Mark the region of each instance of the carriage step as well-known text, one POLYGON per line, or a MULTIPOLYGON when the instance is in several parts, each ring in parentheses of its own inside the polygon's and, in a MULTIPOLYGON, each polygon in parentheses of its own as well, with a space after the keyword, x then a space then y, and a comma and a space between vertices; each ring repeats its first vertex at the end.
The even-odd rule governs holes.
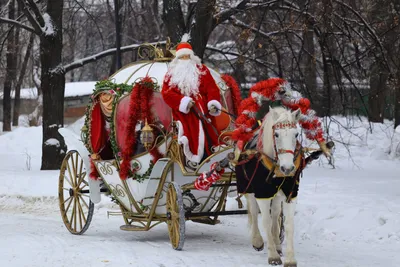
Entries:
POLYGON ((120 228, 121 230, 128 231, 147 231, 147 229, 146 228, 134 225, 121 225, 120 228))
POLYGON ((219 224, 220 222, 220 220, 216 219, 218 220, 211 219, 213 218, 207 217, 209 218, 199 218, 191 219, 191 221, 198 223, 208 224, 211 225, 219 224))

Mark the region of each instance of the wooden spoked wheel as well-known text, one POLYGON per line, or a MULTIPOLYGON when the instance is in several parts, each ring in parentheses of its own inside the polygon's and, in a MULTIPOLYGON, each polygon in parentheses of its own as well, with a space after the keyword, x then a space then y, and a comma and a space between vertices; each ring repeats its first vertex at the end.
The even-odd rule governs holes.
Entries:
POLYGON ((175 250, 182 250, 184 244, 185 234, 185 213, 183 205, 183 200, 181 188, 176 183, 172 182, 168 186, 166 205, 167 213, 167 221, 170 241, 172 246, 175 250))
POLYGON ((88 175, 84 165, 83 159, 82 159, 77 151, 73 150, 68 152, 63 161, 61 166, 59 180, 59 186, 58 190, 60 211, 62 216, 63 221, 66 227, 72 234, 81 235, 87 230, 92 220, 94 209, 94 204, 90 201, 89 194, 88 175))

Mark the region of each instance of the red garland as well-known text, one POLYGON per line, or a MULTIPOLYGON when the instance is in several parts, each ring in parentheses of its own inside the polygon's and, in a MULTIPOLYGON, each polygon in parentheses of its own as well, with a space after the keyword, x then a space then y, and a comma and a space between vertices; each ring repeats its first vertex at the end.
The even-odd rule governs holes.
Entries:
POLYGON ((285 80, 278 78, 272 78, 267 80, 261 81, 257 83, 250 88, 249 97, 243 100, 240 105, 239 111, 239 115, 236 122, 237 129, 233 132, 232 137, 233 140, 241 140, 246 143, 253 135, 251 129, 257 122, 255 116, 260 107, 256 100, 259 99, 264 98, 272 100, 272 101, 276 99, 277 92, 281 89, 279 86, 283 84, 285 80), (249 114, 251 113, 255 114, 252 116, 249 114))
MULTIPOLYGON (((319 142, 326 141, 323 137, 323 132, 321 122, 316 118, 312 119, 314 120, 308 121, 299 121, 299 122, 303 129, 307 130, 306 132, 305 130, 306 137, 311 140, 315 140, 319 142)), ((287 105, 291 110, 295 110, 300 109, 302 113, 303 114, 307 114, 310 108, 310 101, 306 98, 301 98, 295 103, 286 103, 286 107, 287 105)))
MULTIPOLYGON (((237 128, 232 135, 232 139, 237 141, 246 142, 253 136, 251 129, 256 123, 255 115, 259 108, 262 100, 268 100, 273 101, 277 99, 281 99, 281 97, 278 93, 285 85, 286 81, 280 78, 271 78, 260 82, 259 82, 252 86, 249 93, 249 97, 243 100, 240 105, 239 111, 239 115, 236 121, 237 128)), ((313 112, 310 108, 310 101, 306 98, 290 98, 289 102, 283 101, 283 104, 293 110, 300 109, 302 113, 306 118, 299 121, 300 124, 305 130, 306 137, 311 140, 315 140, 319 142, 324 141, 323 132, 320 121, 318 119, 314 114, 308 112, 313 112)))
POLYGON ((267 98, 272 101, 276 100, 276 95, 279 90, 280 90, 280 86, 285 83, 285 80, 284 80, 280 78, 272 78, 265 80, 257 83, 250 88, 250 92, 249 97, 255 98, 254 97, 251 93, 256 93, 262 96, 267 98))
MULTIPOLYGON (((151 110, 150 103, 153 93, 153 82, 150 77, 146 76, 134 85, 130 98, 129 111, 129 118, 126 129, 127 133, 125 141, 126 143, 125 149, 121 151, 122 155, 122 161, 119 172, 121 179, 127 179, 129 176, 131 171, 130 161, 136 147, 136 126, 139 119, 143 120, 147 119, 148 123, 153 123, 154 119, 151 110)), ((153 158, 153 163, 163 156, 161 154, 155 146, 150 152, 153 158)))
POLYGON ((232 76, 225 74, 221 76, 221 78, 226 84, 230 89, 232 94, 233 108, 234 114, 237 115, 240 113, 238 112, 240 104, 242 100, 240 90, 238 85, 236 81, 232 76))
POLYGON ((97 180, 99 177, 100 176, 94 164, 93 160, 89 155, 90 159, 90 172, 89 177, 94 180, 97 180))

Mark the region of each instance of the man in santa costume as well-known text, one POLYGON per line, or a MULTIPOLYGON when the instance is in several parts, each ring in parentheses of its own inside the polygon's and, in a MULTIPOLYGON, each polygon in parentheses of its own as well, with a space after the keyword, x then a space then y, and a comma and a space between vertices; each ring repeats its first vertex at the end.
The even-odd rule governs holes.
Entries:
POLYGON ((221 114, 220 92, 208 68, 202 64, 200 58, 195 55, 190 44, 183 40, 177 47, 176 52, 176 56, 169 65, 169 67, 164 79, 162 90, 162 96, 165 102, 171 107, 173 116, 178 125, 178 143, 183 145, 183 150, 187 159, 193 162, 199 163, 205 157, 211 154, 211 147, 218 145, 218 139, 219 133, 216 126, 214 117, 221 114))

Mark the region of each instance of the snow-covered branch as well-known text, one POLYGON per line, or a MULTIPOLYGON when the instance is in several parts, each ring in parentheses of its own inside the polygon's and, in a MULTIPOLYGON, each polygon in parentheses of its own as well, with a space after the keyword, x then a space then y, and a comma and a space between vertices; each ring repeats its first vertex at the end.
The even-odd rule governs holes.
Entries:
POLYGON ((227 20, 232 16, 240 12, 245 11, 252 9, 257 8, 268 6, 279 2, 279 0, 273 0, 265 2, 259 3, 251 3, 251 1, 247 0, 242 0, 244 1, 239 1, 232 7, 222 11, 214 15, 214 24, 216 25, 221 23, 227 20))
POLYGON ((31 9, 34 14, 35 18, 39 25, 41 25, 43 28, 45 25, 45 21, 42 14, 41 13, 36 3, 32 0, 27 0, 25 1, 29 3, 29 8, 31 9))
POLYGON ((359 18, 366 28, 370 34, 377 43, 378 44, 382 54, 383 59, 388 70, 389 71, 391 69, 385 55, 385 50, 381 41, 381 40, 375 31, 371 26, 358 11, 354 10, 351 6, 339 0, 335 0, 333 1, 345 7, 349 10, 358 18, 359 18))
MULTIPOLYGON (((41 33, 42 31, 41 26, 37 20, 35 18, 34 14, 32 14, 30 10, 31 8, 26 3, 26 1, 22 0, 17 0, 18 4, 21 8, 23 12, 31 24, 33 28, 34 28, 36 33, 41 33)), ((34 4, 36 6, 36 10, 37 8, 36 4, 34 4)))
POLYGON ((268 62, 264 61, 257 58, 255 58, 241 54, 235 52, 225 51, 222 49, 217 48, 209 45, 207 45, 206 48, 206 50, 210 50, 211 51, 220 53, 223 55, 231 55, 244 58, 257 63, 266 67, 268 67, 268 63, 269 65, 273 65, 276 63, 268 62))
POLYGON ((244 1, 240 1, 232 7, 228 9, 222 11, 214 15, 214 18, 215 24, 219 24, 230 18, 233 15, 239 12, 240 11, 245 9, 249 1, 250 0, 242 0, 244 1))
MULTIPOLYGON (((91 56, 87 57, 81 59, 66 65, 63 68, 65 72, 66 73, 74 69, 84 66, 84 65, 89 63, 94 62, 100 59, 111 55, 115 53, 116 52, 116 48, 112 48, 107 50, 106 50, 91 56)), ((135 50, 139 48, 144 46, 140 44, 134 44, 132 45, 124 46, 120 48, 120 52, 125 52, 135 50)), ((151 45, 155 46, 156 45, 164 44, 167 42, 159 42, 155 43, 150 43, 146 45, 151 45)))
MULTIPOLYGON (((274 35, 281 34, 288 32, 294 32, 294 30, 292 29, 283 29, 275 31, 269 32, 268 33, 261 30, 257 28, 253 27, 234 17, 231 20, 233 24, 234 25, 239 27, 242 28, 251 30, 252 32, 258 34, 262 37, 269 39, 274 35)), ((297 31, 301 32, 302 30, 300 29, 297 31)))
POLYGON ((15 26, 20 27, 30 32, 38 34, 37 33, 39 32, 36 32, 34 28, 28 26, 18 21, 5 18, 0 17, 0 22, 5 22, 3 23, 11 24, 15 26))

